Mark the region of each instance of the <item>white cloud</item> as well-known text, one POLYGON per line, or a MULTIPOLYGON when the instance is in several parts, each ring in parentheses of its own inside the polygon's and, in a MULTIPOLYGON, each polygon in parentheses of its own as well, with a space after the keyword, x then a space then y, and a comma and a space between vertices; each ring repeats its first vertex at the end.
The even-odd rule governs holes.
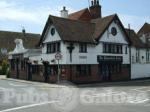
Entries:
MULTIPOLYGON (((0 20, 8 20, 22 22, 33 22, 37 24, 46 24, 42 22, 45 22, 45 19, 47 19, 49 14, 55 15, 57 16, 61 15, 58 13, 60 13, 60 9, 61 9, 63 8, 59 6, 57 7, 51 7, 53 8, 47 7, 40 7, 36 8, 34 7, 30 10, 25 10, 25 8, 22 8, 17 5, 17 6, 13 3, 9 3, 5 1, 0 1, 0 9, 2 13, 0 13, 0 20)), ((69 8, 68 7, 69 11, 70 12, 74 11, 73 9, 69 8)))
MULTIPOLYGON (((20 22, 25 23, 27 22, 29 26, 33 24, 33 23, 39 25, 39 27, 44 25, 46 20, 47 20, 49 14, 53 15, 58 16, 60 15, 60 11, 62 8, 62 6, 51 6, 53 7, 47 6, 43 6, 37 7, 33 6, 32 8, 28 9, 27 6, 23 7, 24 6, 20 6, 15 2, 7 2, 7 0, 1 0, 0 3, 0 11, 1 11, 0 15, 0 19, 1 21, 4 20, 5 22, 8 21, 20 22)), ((125 26, 126 27, 128 27, 128 24, 131 24, 131 28, 134 29, 136 30, 134 31, 138 31, 145 22, 149 22, 150 24, 150 16, 145 17, 141 17, 132 15, 119 14, 119 16, 122 22, 125 26)), ((74 12, 75 10, 69 7, 66 8, 69 10, 69 13, 74 12)))

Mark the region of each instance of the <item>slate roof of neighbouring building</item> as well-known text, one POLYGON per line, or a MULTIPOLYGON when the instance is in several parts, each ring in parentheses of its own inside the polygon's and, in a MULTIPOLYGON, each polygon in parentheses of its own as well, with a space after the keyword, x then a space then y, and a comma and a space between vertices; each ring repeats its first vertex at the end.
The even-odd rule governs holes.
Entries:
POLYGON ((36 48, 36 46, 37 46, 40 39, 40 34, 36 34, 28 33, 23 34, 22 32, 18 32, 6 31, 0 31, 0 60, 7 58, 7 55, 3 55, 1 52, 1 49, 7 49, 7 52, 13 51, 16 45, 14 41, 16 40, 14 39, 21 39, 23 40, 23 44, 25 48, 36 48))
POLYGON ((150 36, 150 24, 149 23, 145 23, 142 27, 138 32, 138 35, 147 34, 149 34, 150 36))
POLYGON ((1 48, 5 48, 9 51, 12 51, 15 47, 16 46, 14 42, 15 39, 22 39, 23 41, 24 47, 27 48, 34 48, 36 47, 38 43, 40 38, 40 34, 25 33, 25 36, 22 32, 18 32, 4 31, 0 31, 0 50, 1 48))
POLYGON ((126 31, 129 36, 128 36, 130 39, 132 46, 134 46, 138 48, 145 48, 146 46, 147 45, 143 43, 140 39, 136 32, 132 29, 126 29, 126 31))

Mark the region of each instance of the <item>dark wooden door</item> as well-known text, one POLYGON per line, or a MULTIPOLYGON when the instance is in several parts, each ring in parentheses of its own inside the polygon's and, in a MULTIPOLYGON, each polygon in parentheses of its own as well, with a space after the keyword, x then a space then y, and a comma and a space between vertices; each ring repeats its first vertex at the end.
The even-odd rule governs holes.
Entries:
POLYGON ((108 64, 102 64, 100 70, 101 68, 102 80, 105 81, 110 81, 111 71, 111 66, 108 64))

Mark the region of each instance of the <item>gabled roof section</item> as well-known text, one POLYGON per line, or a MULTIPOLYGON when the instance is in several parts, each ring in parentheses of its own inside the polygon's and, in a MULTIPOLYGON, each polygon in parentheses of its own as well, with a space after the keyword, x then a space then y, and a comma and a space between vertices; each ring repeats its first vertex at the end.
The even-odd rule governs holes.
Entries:
POLYGON ((150 24, 149 23, 145 23, 142 27, 138 32, 138 35, 146 34, 150 34, 150 24))
POLYGON ((93 23, 82 21, 72 20, 58 17, 52 16, 50 15, 47 21, 46 25, 44 29, 41 37, 40 44, 42 43, 42 42, 45 38, 45 34, 49 26, 52 24, 54 25, 60 36, 60 37, 63 41, 74 42, 82 42, 91 43, 95 43, 94 39, 92 38, 93 36, 94 31, 95 27, 95 24, 93 23))
POLYGON ((92 17, 90 13, 88 8, 84 8, 86 9, 83 9, 77 12, 72 13, 69 15, 69 19, 76 20, 89 21, 93 18, 92 17))
POLYGON ((94 19, 90 22, 95 23, 95 31, 93 35, 94 39, 98 41, 102 36, 108 28, 113 21, 114 21, 118 24, 119 24, 123 31, 126 37, 128 37, 126 39, 130 44, 130 40, 126 32, 124 27, 119 18, 117 15, 118 14, 112 14, 114 15, 107 16, 103 18, 94 19))
POLYGON ((95 39, 99 39, 99 36, 100 38, 109 26, 113 20, 113 17, 114 19, 115 15, 110 15, 112 16, 108 16, 103 18, 94 19, 90 22, 95 23, 95 31, 93 36, 95 39))
POLYGON ((144 48, 145 47, 144 43, 143 43, 135 32, 134 30, 130 29, 126 29, 127 34, 128 34, 131 41, 131 45, 137 48, 144 48))

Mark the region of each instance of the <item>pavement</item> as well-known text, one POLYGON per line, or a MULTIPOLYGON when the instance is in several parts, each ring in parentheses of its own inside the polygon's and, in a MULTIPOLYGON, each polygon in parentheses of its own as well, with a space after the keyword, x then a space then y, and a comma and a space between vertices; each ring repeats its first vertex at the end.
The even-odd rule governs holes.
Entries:
POLYGON ((130 81, 126 82, 122 82, 110 83, 92 84, 77 86, 70 83, 56 84, 50 84, 34 82, 19 80, 14 79, 0 78, 0 112, 150 112, 150 80, 130 81))
POLYGON ((6 77, 6 75, 0 75, 0 79, 5 79, 6 77))

